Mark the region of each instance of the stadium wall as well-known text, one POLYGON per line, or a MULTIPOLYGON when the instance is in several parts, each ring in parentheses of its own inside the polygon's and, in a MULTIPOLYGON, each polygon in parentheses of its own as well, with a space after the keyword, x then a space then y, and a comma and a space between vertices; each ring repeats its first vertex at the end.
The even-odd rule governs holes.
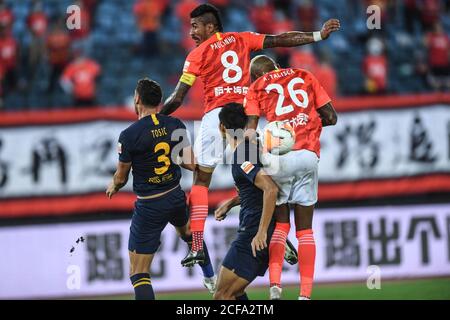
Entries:
MULTIPOLYGON (((131 210, 135 198, 131 191, 131 182, 111 201, 104 196, 104 190, 115 169, 117 159, 116 146, 119 133, 135 120, 135 115, 127 108, 99 108, 91 109, 2 113, 0 117, 0 218, 55 216, 131 210)), ((450 193, 450 94, 433 94, 429 95, 338 99, 335 104, 339 117, 338 124, 331 128, 324 128, 321 140, 322 145, 320 167, 319 201, 351 201, 399 196, 413 197, 417 195, 432 193, 450 193)), ((218 166, 212 182, 210 202, 212 207, 235 193, 229 166, 218 166)), ((194 137, 203 111, 185 106, 175 114, 183 120, 194 137)), ((192 179, 191 173, 184 171, 182 185, 185 190, 189 189, 192 179)))
MULTIPOLYGON (((319 283, 328 282, 355 281, 365 283, 369 277, 379 276, 383 286, 383 279, 450 276, 450 204, 435 205, 332 209, 318 209, 313 224, 317 249, 315 280, 319 283)), ((0 299, 27 298, 68 297, 98 295, 131 294, 132 290, 128 277, 128 259, 127 244, 130 220, 5 227, 0 228, 0 299)), ((173 228, 167 227, 162 234, 161 245, 153 263, 152 275, 155 292, 203 289, 201 270, 197 267, 192 269, 182 268, 180 262, 187 251, 187 246, 177 237, 173 228)), ((206 224, 205 236, 216 271, 235 236, 238 223, 237 207, 226 220, 219 222, 209 218, 206 224)), ((282 278, 284 285, 298 283, 297 265, 291 266, 285 263, 282 278)), ((255 285, 268 285, 268 272, 265 277, 256 279, 255 285)), ((288 236, 293 243, 297 243, 293 229, 288 236)))

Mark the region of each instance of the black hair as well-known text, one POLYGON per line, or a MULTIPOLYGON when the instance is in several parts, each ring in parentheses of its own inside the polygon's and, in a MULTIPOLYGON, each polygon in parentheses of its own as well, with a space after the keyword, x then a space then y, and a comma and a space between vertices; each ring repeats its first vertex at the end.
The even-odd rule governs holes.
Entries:
POLYGON ((219 114, 220 123, 224 125, 226 129, 230 129, 234 130, 241 129, 245 129, 248 121, 248 117, 245 112, 245 110, 242 104, 234 103, 231 103, 224 105, 219 114))
POLYGON ((206 24, 211 23, 216 26, 216 27, 219 32, 223 32, 223 26, 219 10, 213 5, 211 4, 206 3, 198 6, 190 13, 190 18, 193 18, 202 17, 203 23, 206 24))
POLYGON ((162 99, 162 91, 160 85, 156 81, 146 78, 139 80, 137 84, 136 91, 140 98, 141 102, 144 106, 157 107, 160 103, 162 99))

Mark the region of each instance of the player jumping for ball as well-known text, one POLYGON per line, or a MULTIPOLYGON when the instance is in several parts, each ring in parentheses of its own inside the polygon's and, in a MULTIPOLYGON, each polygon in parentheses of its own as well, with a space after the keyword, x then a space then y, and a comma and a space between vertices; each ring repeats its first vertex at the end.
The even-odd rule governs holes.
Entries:
MULTIPOLYGON (((183 167, 190 170, 194 169, 194 160, 185 125, 178 119, 168 116, 157 114, 157 108, 162 98, 162 92, 158 83, 149 79, 141 79, 137 85, 134 98, 135 107, 139 120, 120 133, 119 141, 119 161, 112 181, 108 187, 106 194, 110 198, 122 188, 127 182, 131 167, 133 175, 133 189, 137 196, 134 212, 131 223, 129 240, 130 276, 137 300, 149 300, 155 298, 150 276, 150 268, 155 254, 160 244, 161 233, 168 223, 173 225, 182 239, 190 245, 192 241, 192 237, 189 227, 189 215, 187 210, 185 192, 180 188, 181 171, 177 161, 181 157, 183 167)), ((212 294, 215 290, 215 278, 212 266, 205 246, 205 259, 201 265, 204 276, 204 285, 212 294)))
POLYGON ((233 151, 232 166, 232 174, 239 196, 225 203, 215 211, 216 220, 224 220, 227 213, 233 206, 240 204, 239 221, 239 227, 236 239, 232 243, 222 263, 218 278, 217 289, 213 299, 226 300, 248 300, 245 289, 257 276, 263 276, 268 268, 269 254, 266 241, 270 241, 275 225, 273 216, 278 190, 277 186, 269 175, 265 173, 259 158, 258 146, 244 137, 248 118, 241 104, 232 103, 225 106, 219 113, 220 123, 220 131, 233 151))
POLYGON ((251 52, 274 47, 293 47, 308 44, 328 38, 332 32, 339 30, 341 24, 335 19, 328 20, 323 26, 321 31, 311 32, 303 32, 293 31, 275 35, 266 35, 249 32, 223 32, 222 22, 217 8, 209 4, 202 4, 190 13, 191 21, 190 35, 195 42, 197 47, 189 53, 184 64, 183 73, 174 91, 165 102, 160 113, 168 115, 175 111, 182 103, 189 90, 198 77, 203 80, 205 97, 204 106, 204 112, 198 136, 194 145, 194 152, 198 164, 194 172, 194 180, 190 196, 191 209, 190 214, 193 243, 192 249, 182 262, 185 267, 203 261, 204 255, 202 250, 204 225, 208 212, 208 190, 213 172, 216 166, 223 158, 222 139, 217 129, 219 125, 218 115, 222 106, 233 102, 242 104, 250 83, 249 65, 251 52))
POLYGON ((290 68, 280 69, 274 61, 267 56, 257 56, 251 60, 251 75, 253 82, 250 87, 244 104, 249 120, 248 129, 256 130, 260 116, 265 115, 268 121, 288 121, 295 131, 295 143, 292 151, 281 156, 277 156, 266 153, 264 158, 268 164, 267 170, 280 189, 275 212, 276 224, 275 230, 269 246, 270 258, 269 268, 270 280, 270 294, 272 299, 281 299, 281 278, 282 264, 285 248, 284 244, 290 229, 289 204, 293 204, 295 216, 296 236, 298 240, 298 261, 300 276, 300 288, 299 299, 310 299, 312 290, 316 247, 312 229, 313 209, 318 197, 318 165, 320 154, 320 136, 322 127, 336 124, 337 116, 328 95, 314 76, 306 70, 290 68))

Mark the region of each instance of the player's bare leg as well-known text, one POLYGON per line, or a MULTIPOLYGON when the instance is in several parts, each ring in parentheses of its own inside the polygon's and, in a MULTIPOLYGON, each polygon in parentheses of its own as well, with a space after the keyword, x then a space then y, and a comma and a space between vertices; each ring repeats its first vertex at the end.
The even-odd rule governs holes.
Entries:
MULTIPOLYGON (((203 284, 208 291, 212 294, 214 294, 216 287, 217 278, 214 274, 213 268, 211 262, 206 245, 204 245, 204 251, 205 259, 203 263, 200 262, 199 265, 201 268, 204 276, 203 280, 203 284)), ((189 221, 186 225, 179 227, 175 227, 177 233, 183 241, 185 241, 188 245, 190 249, 192 245, 192 234, 190 230, 190 226, 189 221)))
POLYGON ((197 165, 194 174, 194 180, 189 199, 190 207, 190 224, 193 238, 192 247, 187 256, 181 261, 182 265, 187 267, 192 266, 197 263, 201 263, 205 261, 205 255, 203 249, 203 239, 204 227, 208 212, 208 190, 211 180, 214 168, 197 165))
POLYGON ((238 297, 246 296, 245 294, 245 290, 249 283, 248 281, 242 278, 237 275, 232 271, 222 266, 219 273, 217 285, 217 289, 214 295, 214 300, 234 300, 238 297))
POLYGON ((314 268, 316 251, 316 247, 313 234, 312 225, 314 205, 308 206, 303 206, 296 204, 294 207, 295 216, 296 234, 298 241, 298 253, 300 280, 300 288, 299 299, 305 300, 304 298, 310 299, 312 291, 314 274, 314 268))
POLYGON ((270 300, 281 300, 281 276, 283 260, 285 253, 287 235, 288 235, 290 227, 289 214, 289 204, 282 204, 284 205, 277 206, 275 210, 275 214, 276 225, 269 246, 269 267, 270 289, 270 300))
POLYGON ((130 279, 135 291, 135 300, 154 300, 155 297, 151 282, 150 269, 154 254, 138 254, 134 252, 129 251, 130 265, 130 279))

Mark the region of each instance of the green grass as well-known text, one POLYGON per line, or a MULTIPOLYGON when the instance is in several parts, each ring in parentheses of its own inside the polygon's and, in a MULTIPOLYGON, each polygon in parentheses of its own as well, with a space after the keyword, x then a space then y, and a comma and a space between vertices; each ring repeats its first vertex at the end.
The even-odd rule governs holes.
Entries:
MULTIPOLYGON (((378 300, 382 299, 389 300, 399 300, 403 299, 410 300, 429 300, 450 300, 450 278, 442 278, 438 279, 405 280, 387 281, 381 282, 381 289, 368 290, 365 283, 329 284, 319 284, 314 287, 312 299, 317 300, 378 300)), ((205 290, 197 291, 173 293, 156 293, 157 299, 164 300, 208 300, 212 299, 211 295, 205 290)), ((268 299, 268 288, 252 288, 247 291, 250 300, 264 300, 268 299)), ((297 299, 298 293, 298 288, 294 286, 290 286, 283 289, 283 300, 293 300, 297 299)), ((133 296, 127 295, 125 296, 98 297, 94 299, 133 299, 133 296)))

